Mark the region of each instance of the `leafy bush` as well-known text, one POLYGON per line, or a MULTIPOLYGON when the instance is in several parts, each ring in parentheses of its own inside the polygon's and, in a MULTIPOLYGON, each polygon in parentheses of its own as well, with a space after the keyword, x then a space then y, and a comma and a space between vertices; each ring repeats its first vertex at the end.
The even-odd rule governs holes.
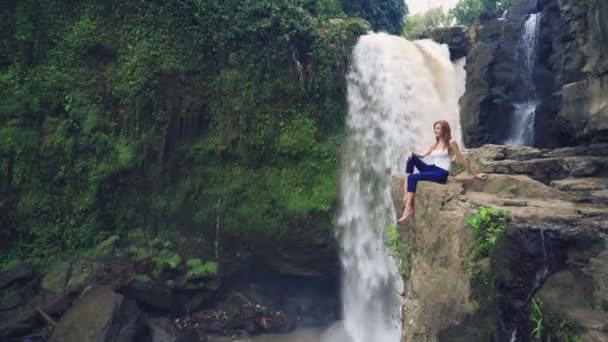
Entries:
POLYGON ((474 247, 467 257, 468 262, 474 262, 489 255, 489 253, 495 245, 498 237, 506 231, 506 225, 510 220, 509 216, 511 212, 504 210, 500 210, 489 207, 482 207, 473 215, 466 219, 472 230, 471 232, 475 243, 474 247))
POLYGON ((400 34, 403 28, 404 18, 407 15, 408 11, 405 1, 399 0, 377 0, 373 1, 365 0, 342 0, 342 4, 347 14, 364 18, 371 23, 372 27, 375 31, 382 31, 394 34, 400 34))

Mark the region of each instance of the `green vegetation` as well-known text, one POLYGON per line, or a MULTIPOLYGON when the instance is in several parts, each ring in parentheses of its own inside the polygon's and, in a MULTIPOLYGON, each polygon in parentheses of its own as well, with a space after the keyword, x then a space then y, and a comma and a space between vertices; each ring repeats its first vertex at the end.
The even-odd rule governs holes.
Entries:
POLYGON ((471 263, 475 262, 481 258, 489 256, 490 252, 495 245, 498 237, 506 231, 506 226, 510 219, 510 212, 505 210, 500 210, 490 207, 482 207, 473 215, 466 219, 472 230, 472 234, 475 244, 473 248, 466 258, 467 262, 471 263))
POLYGON ((408 11, 405 1, 399 0, 377 0, 373 1, 365 0, 341 0, 342 5, 346 13, 352 16, 362 17, 372 24, 372 28, 376 31, 383 31, 394 34, 400 34, 403 28, 404 16, 407 15, 408 11))
POLYGON ((191 278, 196 278, 210 276, 214 276, 218 274, 218 264, 215 262, 210 262, 202 263, 200 259, 191 259, 187 261, 188 271, 187 276, 191 278))
POLYGON ((512 184, 505 189, 508 193, 513 194, 517 194, 519 191, 519 189, 517 185, 516 184, 512 184))
POLYGON ((581 340, 571 323, 564 319, 555 316, 548 313, 544 307, 542 301, 539 299, 533 299, 531 304, 530 319, 533 329, 531 336, 532 342, 550 342, 554 341, 565 342, 580 342, 581 340))
POLYGON ((388 235, 386 245, 391 251, 393 256, 396 260, 400 272, 403 276, 407 276, 409 274, 411 265, 409 259, 407 244, 401 240, 398 230, 397 224, 392 224, 387 228, 388 235))
MULTIPOLYGON (((299 242, 331 237, 332 214, 337 198, 337 154, 346 109, 344 80, 351 48, 360 35, 371 29, 366 18, 375 29, 400 33, 405 10, 402 0, 368 1, 310 0, 103 1, 3 0, 0 13, 0 232, 2 264, 18 259, 42 258, 92 248, 112 236, 138 229, 153 237, 162 232, 179 231, 205 255, 215 257, 240 255, 297 235, 299 242)), ((146 253, 133 251, 141 257, 146 253)))
POLYGON ((512 4, 514 0, 460 0, 456 6, 450 11, 450 15, 454 17, 457 23, 463 25, 472 25, 482 13, 487 12, 498 14, 509 8, 512 4))

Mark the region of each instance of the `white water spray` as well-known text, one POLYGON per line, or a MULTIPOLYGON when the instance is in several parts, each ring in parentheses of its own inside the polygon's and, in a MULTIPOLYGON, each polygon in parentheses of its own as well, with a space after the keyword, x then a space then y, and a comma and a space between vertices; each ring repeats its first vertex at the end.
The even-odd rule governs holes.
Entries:
POLYGON ((381 33, 362 36, 354 50, 352 68, 348 76, 348 101, 347 136, 342 158, 341 194, 342 200, 339 218, 343 287, 342 291, 344 320, 342 336, 330 342, 399 342, 401 337, 401 316, 403 284, 395 262, 385 244, 386 229, 397 222, 391 195, 391 174, 403 173, 404 155, 414 150, 419 151, 433 142, 432 123, 438 120, 447 120, 452 125, 455 137, 460 138, 458 100, 464 88, 464 75, 461 64, 456 67, 450 62, 448 48, 429 41, 409 42, 402 38, 381 33))
MULTIPOLYGON (((525 89, 525 93, 520 102, 515 104, 514 120, 511 134, 505 143, 511 145, 532 145, 534 141, 534 124, 535 114, 537 107, 536 91, 533 86, 533 89, 525 89)), ((524 25, 522 34, 518 48, 518 65, 523 66, 522 71, 522 78, 525 84, 533 85, 533 73, 536 59, 536 55, 540 14, 531 14, 524 25)))

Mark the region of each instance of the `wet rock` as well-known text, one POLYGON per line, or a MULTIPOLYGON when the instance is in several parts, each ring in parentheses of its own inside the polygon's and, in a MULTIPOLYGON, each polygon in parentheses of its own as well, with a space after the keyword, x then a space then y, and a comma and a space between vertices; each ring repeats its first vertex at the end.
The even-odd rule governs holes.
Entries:
POLYGON ((56 293, 63 292, 64 288, 67 283, 71 267, 70 262, 66 261, 59 261, 50 265, 47 270, 42 280, 41 286, 43 290, 45 290, 56 293))
POLYGON ((7 340, 10 338, 18 337, 33 331, 40 327, 42 323, 39 313, 34 308, 28 307, 20 307, 15 309, 6 311, 0 313, 0 340, 7 340))
POLYGON ((63 315, 57 325, 50 340, 52 342, 120 341, 125 342, 145 341, 149 336, 149 329, 144 323, 142 315, 134 301, 126 300, 123 296, 113 292, 111 288, 106 286, 94 286, 85 292, 68 312, 63 315))
POLYGON ((124 291, 125 296, 132 298, 151 308, 159 310, 163 312, 170 312, 176 305, 176 299, 169 288, 149 282, 145 282, 137 280, 131 282, 124 291))
POLYGON ((603 142, 608 141, 608 74, 600 77, 591 77, 584 81, 565 85, 563 88, 563 96, 562 105, 557 117, 562 123, 562 131, 577 141, 582 142, 603 142))
POLYGON ((455 26, 457 27, 438 28, 433 28, 426 34, 429 36, 424 38, 429 38, 439 43, 448 45, 450 53, 450 57, 453 61, 467 56, 471 46, 467 32, 467 27, 463 26, 455 26))
POLYGON ((193 328, 188 328, 181 332, 180 333, 175 341, 176 342, 205 342, 208 340, 205 338, 201 338, 197 330, 193 328))
POLYGON ((472 46, 467 56, 467 63, 465 67, 467 73, 466 90, 460 101, 461 107, 461 122, 464 144, 467 146, 476 147, 484 144, 501 142, 506 139, 511 129, 512 122, 511 118, 514 107, 514 101, 513 94, 516 89, 521 89, 522 85, 513 75, 519 75, 515 51, 517 51, 518 44, 525 17, 519 16, 510 20, 491 20, 482 22, 478 25, 471 27, 469 31, 472 46))
POLYGON ((147 323, 150 329, 151 333, 152 342, 175 342, 179 333, 178 329, 172 321, 166 318, 160 317, 156 318, 147 319, 147 323))
POLYGON ((128 284, 123 290, 125 296, 136 300, 143 305, 152 310, 179 315, 186 312, 194 310, 206 300, 210 299, 213 294, 212 291, 183 288, 175 287, 171 287, 163 283, 159 283, 152 281, 147 281, 136 279, 128 284))
POLYGON ((3 272, 0 272, 0 289, 4 289, 9 287, 18 282, 23 283, 27 282, 34 277, 34 273, 31 269, 26 266, 22 264, 3 272))
POLYGON ((4 311, 15 308, 21 305, 25 302, 23 298, 19 295, 18 290, 4 290, 0 295, 0 311, 4 311))

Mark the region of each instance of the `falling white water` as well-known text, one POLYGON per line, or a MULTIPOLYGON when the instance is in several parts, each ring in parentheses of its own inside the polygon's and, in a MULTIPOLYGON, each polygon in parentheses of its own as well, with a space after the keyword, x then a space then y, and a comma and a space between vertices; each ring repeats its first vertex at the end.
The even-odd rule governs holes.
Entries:
POLYGON ((348 76, 348 100, 347 135, 342 158, 341 193, 342 200, 338 223, 343 271, 343 326, 340 333, 329 334, 324 341, 339 342, 399 342, 401 337, 401 316, 403 284, 394 259, 390 255, 385 243, 386 229, 397 222, 391 196, 391 174, 403 173, 405 153, 415 150, 419 151, 433 142, 432 122, 443 119, 452 125, 456 137, 460 138, 458 100, 464 88, 462 65, 456 67, 450 62, 448 48, 430 41, 410 42, 402 38, 381 33, 373 33, 361 37, 354 50, 351 70, 348 76))
MULTIPOLYGON (((534 122, 537 105, 536 93, 534 87, 531 89, 526 89, 523 97, 520 102, 515 104, 515 109, 513 118, 514 122, 510 136, 505 143, 509 145, 532 145, 534 141, 534 122)), ((538 14, 531 14, 525 23, 523 29, 517 52, 517 64, 523 66, 522 71, 522 76, 523 84, 533 85, 533 73, 535 64, 537 45, 540 15, 538 14)))

